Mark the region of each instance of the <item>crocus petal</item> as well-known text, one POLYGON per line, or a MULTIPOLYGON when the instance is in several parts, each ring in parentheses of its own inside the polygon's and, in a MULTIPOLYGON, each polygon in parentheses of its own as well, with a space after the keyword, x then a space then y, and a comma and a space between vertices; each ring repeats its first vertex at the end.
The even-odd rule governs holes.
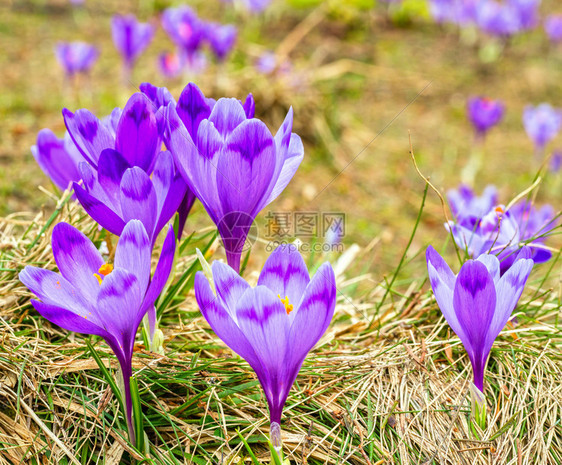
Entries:
POLYGON ((166 151, 159 154, 156 161, 152 177, 152 181, 156 195, 157 201, 157 210, 159 214, 155 230, 155 237, 173 216, 178 209, 185 196, 187 189, 187 185, 183 179, 179 174, 175 175, 175 170, 173 158, 170 152, 166 151))
POLYGON ((477 260, 485 265, 495 284, 500 278, 500 263, 499 259, 495 255, 489 254, 483 254, 478 257, 477 260))
POLYGON ((267 205, 277 198, 287 186, 294 176, 304 157, 304 147, 300 137, 295 134, 291 134, 289 146, 278 178, 270 194, 265 203, 267 205))
POLYGON ((123 269, 116 268, 103 279, 97 301, 96 314, 108 333, 112 334, 119 342, 122 350, 126 353, 131 350, 138 325, 134 326, 135 321, 141 322, 138 314, 140 307, 142 296, 138 281, 135 275, 123 269))
POLYGON ((212 122, 220 134, 225 139, 233 132, 236 127, 246 120, 246 114, 240 101, 234 98, 220 98, 213 108, 208 119, 212 122))
POLYGON ((125 225, 124 221, 104 203, 91 195, 78 184, 74 183, 73 186, 77 199, 86 211, 99 225, 116 235, 120 235, 125 225))
MULTIPOLYGON (((92 310, 92 303, 87 301, 68 280, 59 274, 52 271, 31 266, 27 266, 19 274, 19 279, 25 286, 45 303, 66 309, 78 315, 82 318, 89 315, 92 310)), ((95 322, 95 318, 91 319, 95 322)))
POLYGON ((172 268, 176 246, 176 241, 173 227, 170 225, 164 241, 157 266, 143 301, 143 311, 145 311, 152 306, 162 291, 169 277, 172 268))
POLYGON ((120 190, 120 183, 124 173, 131 166, 120 153, 112 149, 106 149, 100 154, 98 165, 98 179, 99 183, 108 196, 112 199, 116 200, 119 198, 120 190))
MULTIPOLYGON (((218 150, 206 150, 202 147, 198 150, 185 126, 179 118, 173 105, 168 105, 167 110, 168 127, 166 144, 174 156, 174 160, 179 171, 191 190, 202 203, 215 223, 220 219, 220 209, 217 213, 217 208, 220 208, 216 186, 216 160, 218 156, 218 150)), ((206 124, 199 128, 199 133, 206 132, 208 142, 214 137, 217 147, 223 145, 220 136, 212 124, 206 124)), ((209 142, 208 146, 215 145, 209 142)))
POLYGON ((426 252, 426 256, 429 276, 433 291, 438 305, 446 320, 455 333, 461 340, 465 340, 466 336, 453 307, 453 294, 456 277, 442 257, 436 252, 432 246, 429 246, 426 252))
POLYGON ((46 319, 52 323, 66 330, 84 334, 90 334, 100 336, 106 339, 111 339, 112 337, 104 328, 94 324, 88 317, 91 315, 86 315, 82 316, 67 309, 35 300, 32 299, 31 302, 34 308, 46 319))
POLYGON ((158 125, 153 109, 153 105, 148 98, 141 93, 135 93, 129 99, 124 109, 118 126, 115 147, 132 166, 138 166, 147 172, 150 172, 153 166, 155 156, 160 147, 158 146, 161 142, 158 131, 158 125))
POLYGON ((463 265, 457 278, 453 298, 453 305, 459 322, 465 334, 461 340, 470 358, 473 367, 474 381, 476 386, 483 392, 483 378, 489 352, 486 342, 488 331, 493 318, 496 305, 496 290, 492 278, 484 264, 475 260, 469 260, 463 265))
POLYGON ((274 294, 278 293, 282 299, 289 297, 289 303, 295 307, 295 312, 302 300, 305 290, 310 282, 309 274, 303 258, 294 244, 283 244, 276 248, 267 260, 259 276, 258 285, 263 285, 270 289, 274 294))
POLYGON ((66 127, 73 141, 82 154, 92 165, 96 167, 99 156, 104 149, 109 148, 114 148, 114 139, 108 129, 89 111, 85 109, 80 109, 73 113, 66 109, 63 109, 63 115, 66 127))
POLYGON ((255 112, 255 102, 252 94, 250 93, 249 92, 243 106, 245 114, 247 119, 251 119, 254 118, 255 112))
POLYGON ((230 315, 234 322, 237 322, 236 309, 236 305, 245 291, 249 289, 250 287, 246 281, 235 271, 230 267, 219 261, 214 261, 211 267, 212 271, 213 279, 218 298, 220 299, 223 306, 230 315))
MULTIPOLYGON (((35 159, 43 171, 53 182, 58 187, 62 190, 67 189, 71 181, 80 181, 80 174, 78 168, 78 161, 66 148, 64 140, 58 139, 52 131, 48 129, 43 129, 38 133, 37 140, 37 145, 31 146, 31 151, 35 159)), ((81 155, 78 158, 83 159, 81 155)))
POLYGON ((532 259, 518 259, 506 272, 499 281, 496 288, 497 294, 497 303, 495 312, 487 334, 486 346, 491 347, 496 338, 507 323, 522 293, 527 280, 534 264, 532 259))
POLYGON ((336 285, 334 272, 329 263, 324 263, 317 271, 307 287, 300 305, 296 312, 290 328, 289 342, 291 353, 291 361, 289 365, 294 371, 291 376, 294 380, 307 354, 323 335, 331 322, 334 313, 336 300, 336 285))
MULTIPOLYGON (((217 185, 224 212, 243 212, 254 217, 260 210, 270 191, 270 183, 276 167, 275 147, 273 138, 264 123, 254 119, 245 121, 234 130, 228 139, 226 149, 219 159, 217 166, 217 185)), ((219 106, 220 100, 215 107, 219 106)))
POLYGON ((221 300, 214 295, 207 279, 203 273, 200 271, 196 273, 194 285, 196 299, 203 315, 217 336, 231 349, 247 361, 252 366, 258 365, 258 357, 244 334, 230 315, 228 310, 223 307, 221 300))
POLYGON ((99 284, 95 275, 104 263, 102 256, 89 239, 77 229, 67 223, 61 222, 54 227, 52 235, 52 244, 53 254, 57 265, 62 275, 90 301, 95 301, 99 290, 99 284))
POLYGON ((151 243, 143 225, 139 220, 131 220, 125 226, 117 244, 114 263, 115 268, 120 268, 125 270, 136 276, 139 282, 139 287, 143 293, 147 289, 150 278, 151 268, 150 270, 152 248, 151 243))
POLYGON ((121 183, 121 203, 123 218, 126 222, 132 219, 137 219, 142 222, 150 238, 153 238, 156 221, 157 207, 157 200, 153 185, 148 175, 140 167, 134 167, 127 170, 124 174, 121 183))
POLYGON ((195 139, 197 134, 198 128, 201 121, 208 118, 211 113, 211 106, 209 106, 203 94, 195 84, 189 83, 184 89, 181 94, 176 107, 177 114, 185 126, 191 137, 191 139, 195 139))
POLYGON ((256 365, 250 363, 261 383, 269 404, 271 421, 279 421, 286 396, 293 382, 288 377, 288 372, 290 368, 286 362, 289 357, 288 333, 290 329, 289 320, 284 307, 279 298, 264 286, 257 286, 256 288, 247 290, 238 302, 237 309, 238 325, 256 353, 259 361, 256 365))

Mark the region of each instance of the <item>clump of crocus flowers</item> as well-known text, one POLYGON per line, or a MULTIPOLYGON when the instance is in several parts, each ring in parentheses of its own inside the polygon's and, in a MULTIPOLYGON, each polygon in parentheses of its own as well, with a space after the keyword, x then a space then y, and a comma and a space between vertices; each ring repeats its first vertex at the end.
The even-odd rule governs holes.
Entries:
POLYGON ((453 220, 446 224, 457 246, 471 257, 476 258, 482 254, 491 253, 499 256, 502 274, 511 266, 518 252, 523 246, 527 246, 529 252, 535 263, 542 263, 548 261, 552 256, 552 252, 545 244, 545 240, 557 225, 557 217, 552 207, 548 204, 538 208, 526 199, 521 200, 508 208, 504 205, 498 203, 497 189, 493 186, 488 186, 481 196, 476 196, 472 189, 462 184, 458 190, 449 190, 448 199, 453 215, 453 220))

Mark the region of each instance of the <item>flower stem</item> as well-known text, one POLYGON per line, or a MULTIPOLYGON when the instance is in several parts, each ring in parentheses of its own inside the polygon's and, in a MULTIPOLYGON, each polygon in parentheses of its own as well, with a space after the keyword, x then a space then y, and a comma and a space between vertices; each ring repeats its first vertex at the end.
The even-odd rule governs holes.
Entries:
POLYGON ((486 427, 486 400, 484 395, 482 391, 471 382, 470 388, 471 398, 471 416, 476 425, 478 425, 483 431, 486 427))
POLYGON ((271 422, 270 427, 270 441, 273 448, 272 451, 272 457, 271 464, 279 463, 283 463, 282 442, 281 433, 281 429, 279 423, 275 422, 271 422), (278 456, 274 458, 274 452, 278 456))

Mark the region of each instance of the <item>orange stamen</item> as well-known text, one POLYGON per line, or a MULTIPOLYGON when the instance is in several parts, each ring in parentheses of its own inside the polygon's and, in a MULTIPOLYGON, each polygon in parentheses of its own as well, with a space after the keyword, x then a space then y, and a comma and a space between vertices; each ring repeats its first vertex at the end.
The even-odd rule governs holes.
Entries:
POLYGON ((278 297, 281 301, 284 304, 287 315, 289 315, 293 310, 293 305, 289 303, 289 299, 287 295, 284 300, 281 296, 282 295, 278 294, 278 297))

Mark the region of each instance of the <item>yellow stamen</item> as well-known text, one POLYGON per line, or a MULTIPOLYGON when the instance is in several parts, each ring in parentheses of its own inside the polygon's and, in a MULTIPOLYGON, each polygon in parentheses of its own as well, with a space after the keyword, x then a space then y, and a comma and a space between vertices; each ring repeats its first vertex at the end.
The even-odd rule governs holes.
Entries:
POLYGON ((503 214, 504 212, 503 208, 501 206, 497 206, 495 209, 496 213, 503 214))
POLYGON ((282 295, 278 294, 278 297, 281 301, 284 304, 287 315, 289 315, 293 310, 293 305, 289 303, 289 299, 287 295, 284 300, 281 296, 282 295))
POLYGON ((108 263, 106 263, 101 266, 98 271, 101 275, 106 276, 112 272, 113 270, 113 265, 108 263))
POLYGON ((98 273, 94 273, 94 275, 98 281, 98 282, 101 287, 102 281, 102 276, 106 276, 112 272, 113 270, 113 265, 111 264, 105 263, 107 264, 104 264, 99 268, 98 273))

